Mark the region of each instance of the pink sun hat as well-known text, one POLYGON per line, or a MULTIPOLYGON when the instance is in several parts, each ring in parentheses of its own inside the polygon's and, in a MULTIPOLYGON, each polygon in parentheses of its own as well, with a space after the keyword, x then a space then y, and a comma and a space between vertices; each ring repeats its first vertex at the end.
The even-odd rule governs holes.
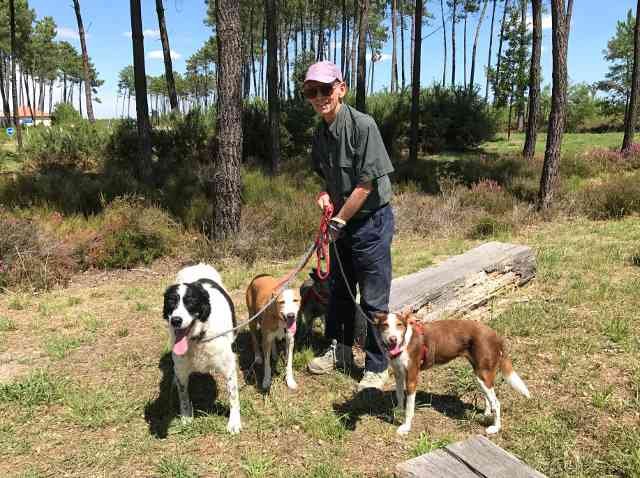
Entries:
POLYGON ((304 82, 310 81, 314 81, 322 83, 332 83, 337 80, 341 82, 343 81, 342 75, 340 69, 333 63, 329 61, 321 61, 311 65, 307 71, 304 82))

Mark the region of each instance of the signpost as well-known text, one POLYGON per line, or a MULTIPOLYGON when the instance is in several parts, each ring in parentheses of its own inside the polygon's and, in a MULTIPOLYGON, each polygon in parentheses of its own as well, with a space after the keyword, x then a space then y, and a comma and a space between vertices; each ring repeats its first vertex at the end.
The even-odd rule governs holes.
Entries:
POLYGON ((13 127, 8 127, 7 129, 6 127, 6 134, 10 137, 14 136, 15 130, 13 127))

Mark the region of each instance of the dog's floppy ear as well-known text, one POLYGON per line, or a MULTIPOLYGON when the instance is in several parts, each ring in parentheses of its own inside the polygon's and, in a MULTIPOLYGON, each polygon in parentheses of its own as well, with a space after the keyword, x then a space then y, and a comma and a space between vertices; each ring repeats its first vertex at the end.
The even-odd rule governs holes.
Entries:
POLYGON ((385 322, 386 318, 387 318, 388 314, 383 312, 373 312, 372 314, 372 318, 373 324, 377 326, 380 325, 385 322))
POLYGON ((203 322, 207 320, 211 313, 211 307, 209 297, 209 293, 205 289, 202 284, 198 282, 195 282, 190 284, 198 300, 198 308, 199 320, 203 321, 203 322))
POLYGON ((177 306, 180 299, 178 293, 178 286, 179 285, 175 284, 168 287, 164 293, 163 314, 163 318, 168 321, 169 316, 172 312, 177 306))

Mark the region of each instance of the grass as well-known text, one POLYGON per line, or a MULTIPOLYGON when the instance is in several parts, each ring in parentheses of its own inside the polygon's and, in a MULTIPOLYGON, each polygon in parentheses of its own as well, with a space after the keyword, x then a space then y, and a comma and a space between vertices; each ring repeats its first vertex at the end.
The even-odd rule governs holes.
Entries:
MULTIPOLYGON (((316 349, 302 346, 294 355, 294 372, 299 388, 293 392, 286 388, 282 359, 277 365, 270 393, 260 391, 261 367, 251 367, 252 354, 244 333, 237 340, 243 431, 238 437, 227 435, 228 405, 224 382, 220 377, 193 376, 190 386, 196 412, 193 422, 183 425, 177 417, 178 399, 174 389, 165 326, 161 318, 162 292, 186 257, 164 260, 150 266, 154 274, 116 271, 105 281, 102 270, 76 277, 71 288, 33 294, 15 293, 0 295, 0 342, 3 358, 0 391, 0 441, 3 445, 0 476, 156 476, 160 477, 261 476, 320 478, 391 477, 397 463, 485 431, 481 411, 484 404, 469 366, 462 360, 420 374, 413 430, 407 438, 396 436, 391 383, 384 394, 368 397, 354 392, 358 373, 311 376, 303 370, 316 349)), ((495 238, 529 246, 536 250, 537 276, 530 284, 492 300, 477 316, 507 337, 508 350, 516 369, 533 394, 530 401, 518 395, 500 379, 495 387, 502 406, 503 430, 491 440, 548 476, 593 478, 640 475, 640 434, 636 423, 640 407, 640 325, 635 312, 640 305, 638 255, 640 220, 635 214, 615 221, 595 221, 576 216, 551 215, 547 220, 516 221, 508 233, 469 235, 486 211, 469 218, 455 212, 456 196, 427 199, 425 210, 447 199, 452 205, 446 229, 434 231, 406 227, 414 219, 402 215, 422 193, 411 191, 397 203, 398 231, 392 248, 394 276, 409 274, 495 238)), ((241 319, 244 315, 244 288, 251 276, 263 272, 285 274, 298 260, 270 260, 257 255, 251 266, 232 258, 221 258, 221 270, 241 319)), ((618 140, 615 135, 568 137, 568 148, 579 152, 587 140, 592 146, 607 147, 618 140)), ((484 146, 503 153, 519 149, 514 136, 513 145, 500 141, 484 146)))

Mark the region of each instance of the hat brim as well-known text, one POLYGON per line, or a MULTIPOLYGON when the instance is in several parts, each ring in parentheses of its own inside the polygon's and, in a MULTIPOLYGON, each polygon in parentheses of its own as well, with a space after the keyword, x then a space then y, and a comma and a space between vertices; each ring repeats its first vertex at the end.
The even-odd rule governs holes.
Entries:
POLYGON ((330 84, 336 81, 343 81, 338 78, 332 75, 323 75, 319 74, 321 75, 312 75, 306 78, 305 79, 304 83, 306 83, 312 81, 322 83, 330 84))

